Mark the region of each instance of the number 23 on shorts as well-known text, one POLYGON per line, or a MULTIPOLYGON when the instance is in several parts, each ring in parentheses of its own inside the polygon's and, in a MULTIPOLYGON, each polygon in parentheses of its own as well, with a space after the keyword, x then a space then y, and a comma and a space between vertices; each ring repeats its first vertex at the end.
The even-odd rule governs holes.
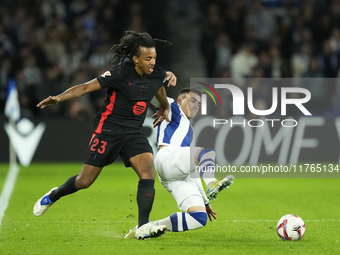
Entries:
POLYGON ((96 149, 98 153, 103 154, 105 152, 106 148, 107 142, 103 141, 98 141, 100 140, 96 138, 96 139, 93 140, 91 147, 90 146, 91 151, 96 151, 96 149))

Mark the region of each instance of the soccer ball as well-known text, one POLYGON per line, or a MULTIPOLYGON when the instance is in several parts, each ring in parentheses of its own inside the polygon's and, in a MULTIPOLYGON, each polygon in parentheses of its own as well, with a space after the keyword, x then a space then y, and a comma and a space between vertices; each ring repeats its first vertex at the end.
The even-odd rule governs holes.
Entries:
POLYGON ((305 226, 304 222, 299 216, 292 214, 288 214, 280 218, 277 224, 277 232, 280 238, 285 241, 297 241, 301 239, 304 236, 305 232, 305 226))

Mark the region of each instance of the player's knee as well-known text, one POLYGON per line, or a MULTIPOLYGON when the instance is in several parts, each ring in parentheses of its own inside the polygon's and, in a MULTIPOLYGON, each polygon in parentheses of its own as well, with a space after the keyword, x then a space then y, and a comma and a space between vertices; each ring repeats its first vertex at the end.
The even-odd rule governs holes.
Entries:
POLYGON ((142 165, 135 169, 135 170, 140 178, 141 179, 155 179, 155 170, 153 164, 145 164, 147 165, 142 165))
POLYGON ((140 179, 153 179, 154 181, 155 177, 155 171, 153 167, 151 168, 142 168, 137 171, 136 171, 140 179))
POLYGON ((133 168, 138 175, 140 179, 155 179, 155 171, 153 163, 153 157, 149 155, 138 155, 132 159, 130 159, 130 162, 133 168))
POLYGON ((207 213, 202 211, 194 211, 189 213, 191 217, 192 217, 197 221, 204 227, 207 223, 207 213))

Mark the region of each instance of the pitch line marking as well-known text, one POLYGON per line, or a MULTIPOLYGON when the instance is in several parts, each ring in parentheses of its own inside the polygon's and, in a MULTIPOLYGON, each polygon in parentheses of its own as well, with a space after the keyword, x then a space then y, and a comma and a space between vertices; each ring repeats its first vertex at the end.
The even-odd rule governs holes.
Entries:
POLYGON ((2 219, 9 203, 16 181, 19 170, 19 169, 18 165, 14 164, 16 165, 11 165, 8 172, 4 186, 0 196, 0 227, 1 229, 1 225, 2 219))

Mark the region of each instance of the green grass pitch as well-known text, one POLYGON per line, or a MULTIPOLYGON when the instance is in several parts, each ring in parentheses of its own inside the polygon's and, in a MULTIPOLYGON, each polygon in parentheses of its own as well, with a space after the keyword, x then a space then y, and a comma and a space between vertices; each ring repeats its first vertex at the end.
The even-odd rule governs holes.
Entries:
MULTIPOLYGON (((43 254, 70 254, 74 255, 99 254, 253 254, 340 254, 340 215, 339 211, 340 179, 261 179, 237 178, 231 188, 219 194, 215 201, 210 202, 217 213, 217 220, 208 223, 206 227, 196 230, 178 233, 168 232, 160 238, 140 241, 135 239, 125 240, 123 238, 126 232, 137 223, 136 189, 138 178, 132 169, 127 169, 121 164, 114 164, 105 168, 94 184, 90 188, 62 198, 41 217, 35 217, 32 212, 33 206, 37 199, 53 187, 61 185, 70 176, 79 173, 82 164, 33 164, 27 168, 21 167, 13 193, 1 224, 0 233, 0 255, 43 254), (297 242, 282 241, 276 233, 276 225, 280 217, 289 213, 298 214, 306 223, 306 233, 303 239, 297 242)), ((156 196, 151 217, 154 220, 166 217, 175 212, 179 211, 175 202, 171 196, 156 179, 156 196)), ((8 165, 0 164, 0 187, 2 191, 8 169, 8 165)))

